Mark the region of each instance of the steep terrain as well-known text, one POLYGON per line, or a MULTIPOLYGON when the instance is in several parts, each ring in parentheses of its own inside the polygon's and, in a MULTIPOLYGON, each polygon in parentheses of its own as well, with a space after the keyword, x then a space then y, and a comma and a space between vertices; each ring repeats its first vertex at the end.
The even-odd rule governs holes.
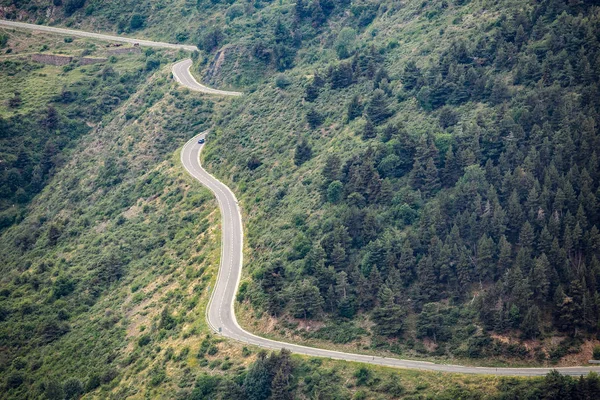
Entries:
POLYGON ((374 20, 362 31, 341 30, 335 39, 335 27, 348 26, 358 17, 338 2, 319 26, 312 15, 292 8, 272 25, 274 45, 298 50, 288 66, 271 60, 273 67, 287 70, 222 112, 216 144, 210 145, 204 161, 240 193, 248 221, 248 274, 239 296, 248 328, 283 337, 315 343, 347 343, 363 351, 387 351, 412 356, 455 357, 496 362, 519 359, 527 363, 579 363, 590 358, 598 320, 597 284, 598 264, 597 198, 598 194, 597 72, 598 10, 583 3, 571 6, 558 2, 492 4, 488 2, 381 5, 374 20), (300 30, 299 42, 285 42, 300 30), (579 358, 566 354, 583 351, 579 358))
MULTIPOLYGON (((290 3, 214 4, 199 1, 177 27, 196 27, 197 33, 181 40, 201 44, 198 75, 208 74, 211 82, 246 89, 248 95, 215 111, 215 132, 205 154, 205 164, 238 193, 247 223, 247 265, 238 300, 245 327, 271 336, 364 352, 393 353, 407 357, 458 358, 467 363, 580 364, 591 358, 598 327, 598 189, 598 57, 599 13, 591 3, 554 1, 530 2, 503 1, 365 2, 323 1, 290 3)), ((67 16, 59 6, 50 14, 32 2, 7 16, 50 23, 48 15, 58 15, 53 22, 116 30, 120 28, 103 17, 113 6, 89 1, 67 16)), ((6 246, 28 245, 19 257, 8 256, 7 271, 17 271, 23 260, 51 257, 37 237, 21 242, 16 234, 35 236, 37 226, 26 218, 4 234, 6 246)), ((153 28, 147 21, 168 14, 154 13, 138 26, 134 10, 120 14, 142 36, 171 41, 167 16, 153 28)), ((21 290, 2 291, 10 297, 8 328, 17 322, 13 305, 21 290)), ((106 178, 117 176, 122 152, 114 152, 115 169, 107 168, 106 178)), ((136 112, 123 108, 124 121, 138 118, 136 112)), ((115 207, 117 197, 107 199, 104 207, 115 207)), ((22 370, 11 359, 10 373, 22 370)), ((141 157, 153 166, 159 158, 141 157)), ((194 103, 191 97, 176 107, 194 103)), ((67 247, 69 237, 58 235, 67 247)), ((179 7, 162 7, 172 13, 179 7)), ((120 229, 117 223, 105 232, 120 229)), ((11 285, 23 284, 11 277, 11 285)))
MULTIPOLYGON (((103 60, 93 69, 75 61, 58 70, 29 63, 27 49, 45 48, 45 60, 63 60, 56 53, 74 54, 83 45, 91 55, 103 55, 89 43, 8 32, 8 47, 16 50, 10 65, 21 74, 5 74, 8 83, 20 88, 32 87, 18 104, 5 103, 8 122, 17 120, 17 114, 32 104, 54 107, 60 123, 68 116, 83 121, 92 129, 68 143, 41 193, 25 204, 20 216, 2 234, 3 270, 0 328, 3 350, 1 363, 3 398, 42 398, 55 399, 87 397, 218 398, 342 398, 375 396, 412 398, 469 396, 493 398, 512 392, 545 392, 550 385, 565 391, 587 392, 597 386, 595 375, 576 384, 574 380, 551 375, 543 380, 524 380, 392 371, 318 359, 292 359, 287 352, 270 355, 210 336, 203 316, 220 252, 214 239, 218 222, 214 205, 205 191, 196 192, 169 150, 184 140, 180 134, 202 130, 216 110, 214 103, 182 90, 166 78, 166 71, 152 73, 158 62, 169 59, 149 51, 143 57, 128 55, 103 60), (79 102, 66 107, 60 100, 68 93, 74 100, 88 94, 87 87, 115 86, 114 78, 127 82, 120 74, 131 68, 148 80, 135 86, 137 92, 107 109, 87 109, 79 102), (49 73, 65 84, 58 97, 47 78, 49 73), (80 107, 78 113, 70 113, 70 107, 80 107)), ((33 124, 39 119, 34 111, 19 116, 18 121, 33 124)), ((17 139, 12 130, 2 130, 5 138, 17 139)))

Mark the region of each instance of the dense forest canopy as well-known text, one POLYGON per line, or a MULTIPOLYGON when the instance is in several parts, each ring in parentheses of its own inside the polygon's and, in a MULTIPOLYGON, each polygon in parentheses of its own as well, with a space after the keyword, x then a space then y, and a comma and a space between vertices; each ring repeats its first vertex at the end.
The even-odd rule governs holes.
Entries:
MULTIPOLYGON (((513 6, 481 21, 476 32, 446 40, 425 57, 405 56, 401 62, 395 61, 397 43, 373 44, 349 51, 342 49, 346 34, 336 43, 338 60, 321 63, 304 87, 303 106, 306 126, 295 124, 299 137, 293 160, 299 174, 311 174, 310 187, 318 187, 320 197, 308 211, 297 211, 290 222, 294 232, 287 247, 271 239, 270 233, 259 234, 254 249, 272 245, 273 252, 251 263, 252 281, 238 297, 276 317, 343 321, 368 316, 380 345, 401 351, 395 344, 413 340, 433 340, 439 354, 479 357, 502 354, 520 357, 531 356, 531 351, 493 341, 486 332, 527 340, 559 335, 575 338, 550 354, 539 351, 536 358, 558 360, 573 343, 598 333, 600 317, 599 275, 600 267, 598 128, 600 11, 589 2, 535 1, 513 6), (338 152, 318 134, 334 123, 347 127, 361 142, 338 152), (427 121, 419 130, 405 115, 410 108, 427 121), (334 104, 345 97, 345 107, 334 104)), ((275 44, 280 31, 301 32, 299 40, 286 46, 302 48, 329 18, 357 18, 344 2, 328 2, 329 13, 308 12, 316 3, 297 2, 293 16, 274 25, 275 44)), ((249 188, 267 184, 259 166, 271 156, 260 159, 245 145, 239 151, 251 158, 239 176, 249 188)), ((282 188, 260 207, 271 226, 291 210, 282 204, 293 189, 282 188)), ((225 146, 245 137, 231 132, 231 138, 219 138, 225 146)), ((431 8, 442 14, 451 4, 442 2, 431 8)), ((273 65, 280 70, 294 67, 278 61, 273 65)), ((231 118, 231 131, 245 126, 231 118)), ((454 2, 452 9, 460 9, 465 2, 454 2)), ((277 87, 290 93, 289 83, 277 87)), ((212 154, 227 164, 236 163, 212 154)))

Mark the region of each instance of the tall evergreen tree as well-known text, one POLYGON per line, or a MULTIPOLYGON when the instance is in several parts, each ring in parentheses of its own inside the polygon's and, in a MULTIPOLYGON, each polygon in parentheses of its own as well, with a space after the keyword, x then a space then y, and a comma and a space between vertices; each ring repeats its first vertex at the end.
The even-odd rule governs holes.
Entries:
POLYGON ((358 95, 354 95, 348 105, 347 114, 347 121, 351 121, 358 117, 362 116, 362 103, 361 105, 360 99, 358 95))
POLYGON ((386 94, 380 89, 376 89, 373 94, 369 102, 366 107, 366 114, 369 120, 373 121, 373 124, 378 125, 382 123, 394 114, 391 110, 390 111, 386 94))

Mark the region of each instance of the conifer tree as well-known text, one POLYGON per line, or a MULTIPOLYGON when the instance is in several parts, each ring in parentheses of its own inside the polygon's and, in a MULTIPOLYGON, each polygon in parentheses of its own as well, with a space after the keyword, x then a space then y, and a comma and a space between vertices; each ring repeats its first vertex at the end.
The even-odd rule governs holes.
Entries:
POLYGON ((366 108, 366 112, 368 119, 372 121, 374 125, 379 125, 393 115, 393 113, 390 109, 388 103, 385 93, 380 89, 376 89, 373 94, 366 108))
POLYGON ((440 187, 440 182, 437 168, 434 162, 433 158, 429 158, 426 165, 424 172, 422 190, 425 194, 431 195, 438 191, 440 187))
POLYGON ((298 166, 302 165, 305 162, 309 160, 312 156, 312 149, 306 140, 302 139, 296 147, 294 158, 294 163, 298 166))
POLYGON ((374 309, 372 314, 372 318, 375 323, 375 330, 380 336, 397 337, 401 335, 405 328, 404 322, 406 315, 406 311, 399 305, 394 302, 394 296, 392 291, 386 286, 382 286, 380 294, 381 306, 374 309))
POLYGON ((362 107, 359 96, 358 95, 354 95, 348 105, 347 114, 347 121, 351 121, 358 117, 362 116, 362 107))
POLYGON ((367 118, 366 122, 363 128, 362 137, 363 140, 367 140, 375 138, 377 135, 375 128, 373 124, 370 119, 367 118))

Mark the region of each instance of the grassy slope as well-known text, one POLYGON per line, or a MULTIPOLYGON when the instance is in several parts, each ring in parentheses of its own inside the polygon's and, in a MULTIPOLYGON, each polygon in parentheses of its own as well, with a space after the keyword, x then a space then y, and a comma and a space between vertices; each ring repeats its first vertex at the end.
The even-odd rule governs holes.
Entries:
MULTIPOLYGON (((25 219, 2 234, 2 308, 7 314, 1 323, 2 336, 7 350, 3 351, 2 370, 24 375, 27 386, 35 387, 46 377, 63 380, 67 375, 83 380, 94 374, 102 375, 120 365, 127 354, 131 354, 142 331, 152 332, 155 318, 166 304, 174 303, 170 311, 177 316, 178 332, 187 331, 186 338, 204 326, 203 312, 196 312, 196 305, 206 297, 206 284, 216 272, 218 256, 218 215, 211 195, 190 180, 181 168, 175 150, 186 137, 203 127, 212 109, 212 103, 196 99, 174 89, 165 70, 155 76, 115 113, 106 117, 101 127, 85 137, 68 156, 68 162, 30 206, 25 219), (58 227, 59 237, 52 245, 47 238, 50 226, 58 227), (72 285, 61 295, 57 295, 57 281, 72 285), (18 247, 24 237, 30 238, 31 248, 18 247), (15 359, 21 360, 18 368, 11 367, 15 359), (50 332, 57 323, 61 333, 50 332), (121 260, 110 257, 116 253, 121 260)), ((32 73, 0 78, 17 86, 38 85, 43 90, 27 92, 23 107, 35 106, 36 102, 44 103, 53 93, 44 84, 48 75, 55 73, 63 85, 75 84, 79 75, 86 75, 85 67, 63 77, 56 67, 45 67, 32 73)), ((114 65, 119 72, 141 65, 135 58, 125 57, 114 65)), ((86 67, 92 74, 97 67, 86 67)), ((164 338, 166 345, 174 338, 164 338)))

